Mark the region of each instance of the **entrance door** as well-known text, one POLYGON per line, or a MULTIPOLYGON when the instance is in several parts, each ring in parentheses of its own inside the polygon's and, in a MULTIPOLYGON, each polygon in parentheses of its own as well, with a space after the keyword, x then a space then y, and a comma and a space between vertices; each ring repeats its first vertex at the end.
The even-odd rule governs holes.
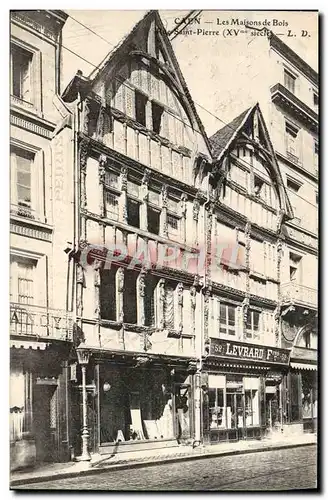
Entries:
POLYGON ((191 396, 191 392, 190 385, 182 384, 176 384, 174 392, 174 408, 175 420, 174 418, 175 435, 178 440, 185 440, 191 438, 191 410, 190 406, 191 396))
POLYGON ((36 460, 40 462, 54 462, 58 460, 57 423, 57 385, 35 385, 33 393, 33 424, 36 449, 36 460))
POLYGON ((242 393, 233 392, 226 394, 227 418, 227 429, 234 429, 238 432, 236 433, 238 438, 243 438, 243 430, 245 426, 244 419, 244 397, 242 393))

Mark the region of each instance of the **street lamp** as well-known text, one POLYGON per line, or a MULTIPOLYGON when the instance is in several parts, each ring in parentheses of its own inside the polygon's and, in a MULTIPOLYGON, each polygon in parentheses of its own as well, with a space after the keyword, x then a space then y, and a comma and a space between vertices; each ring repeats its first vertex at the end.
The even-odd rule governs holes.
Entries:
POLYGON ((77 358, 78 356, 78 361, 81 366, 82 376, 82 396, 83 418, 83 424, 81 438, 82 436, 82 453, 78 460, 85 461, 90 461, 91 457, 88 448, 88 443, 89 437, 87 417, 87 403, 86 380, 86 368, 89 362, 90 356, 90 350, 86 348, 82 343, 80 346, 76 348, 77 358))

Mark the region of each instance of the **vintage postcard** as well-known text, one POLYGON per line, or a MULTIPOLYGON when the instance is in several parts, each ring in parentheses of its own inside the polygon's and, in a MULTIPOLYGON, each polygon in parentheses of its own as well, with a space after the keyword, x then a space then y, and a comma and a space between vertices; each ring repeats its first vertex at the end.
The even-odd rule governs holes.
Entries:
POLYGON ((289 491, 318 489, 317 464, 318 405, 317 350, 319 154, 318 11, 214 11, 11 10, 10 21, 10 489, 142 491, 289 491))

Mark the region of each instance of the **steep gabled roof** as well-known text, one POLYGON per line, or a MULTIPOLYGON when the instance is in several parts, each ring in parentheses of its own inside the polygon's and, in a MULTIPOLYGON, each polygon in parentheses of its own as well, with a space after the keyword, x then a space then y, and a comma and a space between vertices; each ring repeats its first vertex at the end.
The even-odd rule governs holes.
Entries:
POLYGON ((267 159, 271 174, 274 179, 278 192, 282 209, 288 218, 293 218, 293 211, 283 180, 277 158, 261 111, 258 103, 244 111, 227 125, 218 131, 209 139, 212 146, 212 156, 217 165, 221 164, 221 160, 225 157, 234 146, 235 142, 240 138, 244 139, 248 138, 250 142, 253 146, 260 147, 262 152, 267 159), (248 136, 250 128, 253 130, 255 116, 257 118, 261 139, 257 141, 248 136))
POLYGON ((238 133, 247 119, 250 112, 251 112, 252 108, 248 108, 235 118, 228 124, 221 129, 220 129, 209 139, 212 149, 212 154, 214 158, 219 159, 222 153, 226 150, 238 133))
POLYGON ((199 116, 187 85, 180 68, 172 46, 159 14, 157 10, 151 10, 144 15, 140 21, 136 23, 132 30, 110 51, 100 65, 98 69, 93 70, 89 76, 91 84, 95 83, 101 76, 108 66, 116 60, 133 41, 138 33, 149 25, 154 21, 160 34, 161 40, 169 56, 169 68, 171 76, 173 72, 178 83, 189 104, 191 110, 200 132, 210 153, 211 149, 210 143, 201 120, 199 116))

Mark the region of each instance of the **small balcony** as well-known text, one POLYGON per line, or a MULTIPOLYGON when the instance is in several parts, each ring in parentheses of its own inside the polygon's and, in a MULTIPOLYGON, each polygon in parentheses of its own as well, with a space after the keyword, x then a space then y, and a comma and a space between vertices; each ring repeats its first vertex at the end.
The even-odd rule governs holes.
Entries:
POLYGON ((298 305, 308 307, 317 308, 317 289, 309 287, 295 283, 289 283, 281 285, 282 298, 284 302, 291 302, 298 305))
POLYGON ((22 337, 35 338, 38 340, 49 340, 72 341, 73 337, 73 325, 71 313, 64 310, 60 310, 32 305, 17 303, 10 303, 10 335, 13 337, 22 337))
POLYGON ((281 83, 278 83, 270 88, 272 102, 289 111, 289 113, 301 121, 314 132, 318 132, 318 114, 306 104, 297 97, 281 83))

